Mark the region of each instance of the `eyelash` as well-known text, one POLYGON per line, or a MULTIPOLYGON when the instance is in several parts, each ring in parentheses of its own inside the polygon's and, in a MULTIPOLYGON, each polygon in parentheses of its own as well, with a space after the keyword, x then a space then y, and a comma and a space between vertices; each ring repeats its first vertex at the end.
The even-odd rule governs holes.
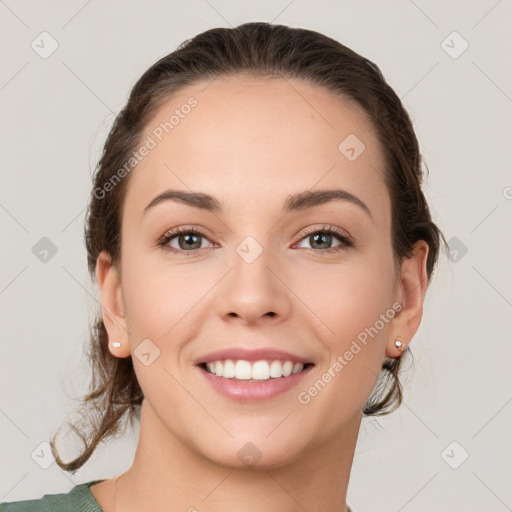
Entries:
MULTIPOLYGON (((323 255, 326 253, 336 253, 351 247, 356 247, 353 239, 335 227, 331 226, 324 226, 320 229, 317 229, 301 234, 300 242, 305 238, 314 234, 323 234, 334 235, 343 244, 337 247, 323 250, 319 249, 307 249, 319 255, 323 255)), ((181 256, 192 256, 205 249, 195 249, 190 251, 186 251, 174 248, 167 245, 173 238, 183 234, 193 234, 198 235, 208 240, 208 238, 203 232, 195 228, 176 228, 176 229, 163 235, 158 241, 157 245, 163 248, 166 252, 171 253, 178 254, 181 256)))

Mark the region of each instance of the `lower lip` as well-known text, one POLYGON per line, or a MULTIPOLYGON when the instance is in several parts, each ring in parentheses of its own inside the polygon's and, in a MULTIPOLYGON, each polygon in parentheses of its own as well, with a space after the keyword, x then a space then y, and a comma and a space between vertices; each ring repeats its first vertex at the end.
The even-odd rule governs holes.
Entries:
POLYGON ((220 377, 210 373, 203 368, 198 366, 201 373, 214 389, 224 396, 237 401, 255 401, 271 399, 289 390, 298 384, 314 366, 309 366, 299 373, 293 374, 287 377, 271 378, 269 380, 258 382, 252 382, 240 380, 236 380, 220 377))

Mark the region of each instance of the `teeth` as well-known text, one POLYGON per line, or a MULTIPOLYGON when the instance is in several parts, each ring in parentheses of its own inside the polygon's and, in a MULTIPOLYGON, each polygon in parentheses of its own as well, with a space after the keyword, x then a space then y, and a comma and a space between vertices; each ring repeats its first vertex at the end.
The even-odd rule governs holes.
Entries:
POLYGON ((283 368, 280 362, 276 360, 272 362, 269 369, 270 377, 274 378, 278 378, 282 376, 283 374, 283 368))
POLYGON ((301 363, 295 363, 292 373, 295 374, 301 372, 303 369, 303 364, 301 363))
MULTIPOLYGON (((250 380, 252 377, 251 365, 250 362, 242 360, 238 360, 235 365, 235 378, 243 380, 250 380)), ((223 376, 223 368, 222 363, 217 361, 216 364, 216 375, 223 376), (219 366, 220 364, 220 372, 219 370, 219 366)))
POLYGON ((283 366, 282 369, 282 373, 284 376, 288 376, 292 374, 293 368, 294 366, 292 362, 290 361, 286 361, 283 366))
POLYGON ((253 364, 252 369, 252 378, 256 380, 268 380, 270 377, 270 369, 269 364, 265 361, 258 361, 253 364))
POLYGON ((274 360, 270 362, 266 360, 251 362, 244 360, 236 360, 238 361, 228 360, 222 361, 217 361, 206 363, 207 370, 212 374, 226 378, 235 378, 239 380, 250 380, 263 381, 275 378, 286 377, 293 374, 300 373, 304 367, 303 363, 294 363, 291 361, 286 361, 274 360))
POLYGON ((227 378, 231 378, 235 377, 235 365, 232 360, 228 360, 226 361, 225 361, 220 373, 222 376, 227 378))

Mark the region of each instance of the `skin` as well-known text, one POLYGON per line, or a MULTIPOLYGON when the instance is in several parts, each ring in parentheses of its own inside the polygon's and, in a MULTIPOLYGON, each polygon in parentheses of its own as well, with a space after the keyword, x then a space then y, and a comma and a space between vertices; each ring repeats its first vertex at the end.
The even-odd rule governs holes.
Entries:
MULTIPOLYGON (((372 126, 361 107, 301 80, 263 79, 240 75, 187 86, 174 95, 147 124, 147 135, 193 95, 199 103, 132 171, 123 210, 121 268, 114 267, 105 251, 98 258, 96 273, 109 340, 121 342, 121 348, 108 347, 115 357, 129 357, 141 341, 148 338, 160 349, 160 356, 147 367, 133 356, 135 371, 144 394, 139 441, 132 467, 119 478, 114 509, 114 477, 90 488, 104 512, 145 510, 254 511, 345 511, 349 477, 364 405, 375 384, 384 357, 400 357, 394 341, 398 335, 407 346, 420 326, 427 283, 426 260, 429 246, 423 241, 416 243, 414 256, 402 262, 401 273, 395 273, 391 242, 391 202, 382 178, 385 163, 372 126), (192 362, 195 358, 228 346, 258 347, 271 346, 309 357, 316 365, 299 386, 269 401, 239 404, 220 395, 208 385, 192 362), (404 308, 305 406, 297 401, 297 393, 308 389, 350 347, 353 340, 395 304, 402 303, 404 308), (281 216, 282 205, 290 193, 341 188, 360 198, 370 209, 372 216, 356 205, 342 200, 281 216), (213 194, 225 209, 217 215, 174 201, 163 202, 143 215, 144 208, 156 195, 169 188, 213 194), (191 256, 168 253, 156 243, 161 236, 178 226, 195 227, 204 232, 199 253, 191 256), (302 231, 320 232, 325 224, 348 232, 357 245, 337 252, 327 252, 343 243, 335 239, 324 249, 302 231), (353 163, 337 149, 341 141, 354 132, 367 148, 353 163), (235 250, 250 235, 262 246, 263 253, 249 265, 235 250), (261 458, 250 468, 236 454, 249 441, 261 452, 261 458)), ((176 237, 167 244, 186 253, 188 247, 176 237)))

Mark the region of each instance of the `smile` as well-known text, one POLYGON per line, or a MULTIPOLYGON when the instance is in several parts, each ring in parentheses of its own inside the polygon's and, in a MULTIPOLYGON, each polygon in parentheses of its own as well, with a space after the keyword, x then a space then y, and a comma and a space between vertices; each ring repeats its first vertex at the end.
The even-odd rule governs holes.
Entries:
POLYGON ((304 364, 287 360, 268 360, 250 361, 241 359, 237 360, 228 359, 224 360, 211 361, 207 363, 203 363, 202 367, 211 374, 221 377, 229 379, 253 382, 258 382, 285 377, 302 372, 304 368, 312 365, 309 363, 304 364))
POLYGON ((239 402, 254 402, 273 399, 298 385, 301 380, 316 366, 312 363, 293 362, 288 360, 259 360, 255 361, 241 360, 227 360, 211 361, 197 365, 201 375, 214 390, 224 397, 239 402))

